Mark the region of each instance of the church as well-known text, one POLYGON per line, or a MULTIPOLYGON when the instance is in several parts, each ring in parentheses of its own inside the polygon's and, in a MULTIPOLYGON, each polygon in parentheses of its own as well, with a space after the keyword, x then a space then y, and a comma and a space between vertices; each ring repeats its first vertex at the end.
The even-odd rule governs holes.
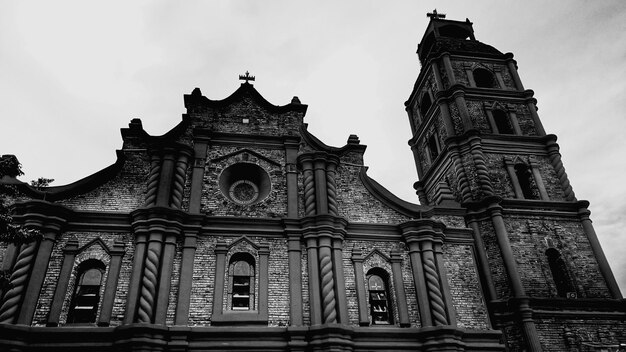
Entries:
POLYGON ((449 20, 434 12, 416 51, 422 67, 405 104, 412 136, 409 142, 419 180, 414 185, 420 205, 400 200, 369 176, 362 160, 367 147, 353 134, 341 148, 327 145, 308 131, 305 116, 308 107, 295 97, 286 105, 272 105, 253 87, 254 76, 241 74, 242 85, 225 100, 212 100, 196 88, 184 98, 186 113, 170 131, 161 136, 148 135, 137 118, 120 131, 123 142, 115 163, 92 175, 67 185, 37 189, 5 175, 1 182, 15 186, 19 194, 13 198, 13 220, 23 227, 39 229, 43 237, 25 244, 0 243, 1 266, 9 281, 0 291, 0 351, 422 351, 626 351, 626 305, 590 220, 587 201, 577 199, 562 163, 556 136, 545 131, 538 115, 533 91, 523 86, 514 57, 476 39, 471 21, 449 20))

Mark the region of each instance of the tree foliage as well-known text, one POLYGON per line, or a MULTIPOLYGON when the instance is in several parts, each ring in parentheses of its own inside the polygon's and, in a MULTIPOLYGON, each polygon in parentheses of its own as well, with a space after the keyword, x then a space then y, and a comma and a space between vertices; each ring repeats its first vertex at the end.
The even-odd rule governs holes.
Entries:
MULTIPOLYGON (((9 200, 13 198, 18 194, 15 185, 0 184, 0 242, 5 242, 19 244, 30 242, 40 238, 42 234, 39 230, 25 227, 15 224, 11 215, 12 209, 9 200)), ((7 177, 14 178, 23 174, 20 163, 14 155, 3 155, 0 159, 0 179, 7 177)), ((32 186, 40 188, 46 186, 54 180, 49 179, 40 178, 36 181, 31 181, 32 186)))

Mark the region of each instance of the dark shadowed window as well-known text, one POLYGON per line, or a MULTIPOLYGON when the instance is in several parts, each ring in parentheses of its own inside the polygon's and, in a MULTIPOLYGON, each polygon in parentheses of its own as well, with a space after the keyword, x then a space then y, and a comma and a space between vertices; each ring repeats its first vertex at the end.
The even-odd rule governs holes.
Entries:
POLYGON ((523 195, 525 199, 537 199, 537 198, 532 189, 531 184, 531 172, 526 164, 518 163, 514 167, 517 178, 523 195))
POLYGON ((95 323, 100 299, 100 289, 105 266, 99 260, 89 260, 84 262, 79 266, 75 290, 69 312, 68 323, 95 323))
POLYGON ((231 285, 231 289, 229 293, 232 310, 254 310, 254 280, 255 276, 254 265, 254 258, 249 253, 236 253, 231 258, 229 268, 229 272, 231 285))
POLYGON ((511 123, 507 113, 501 110, 493 110, 492 114, 498 133, 503 134, 514 134, 514 131, 511 125, 511 123))
POLYGON ((495 78, 493 74, 489 70, 482 68, 476 68, 473 72, 474 80, 477 87, 488 88, 496 88, 495 78))
POLYGON ((549 266, 556 286, 558 296, 562 297, 566 297, 568 292, 574 291, 573 286, 564 261, 561 256, 558 250, 554 248, 549 248, 546 252, 548 259, 549 266))
POLYGON ((438 134, 434 133, 429 136, 427 141, 430 154, 431 161, 435 162, 434 161, 437 157, 439 155, 440 151, 439 145, 437 139, 437 135, 438 134))
POLYGON ((370 312, 372 324, 386 324, 384 325, 392 324, 392 319, 391 308, 389 298, 388 273, 381 268, 374 268, 368 271, 368 284, 369 298, 370 312))
POLYGON ((426 91, 422 96, 422 98, 420 102, 420 112, 423 117, 424 117, 432 105, 432 102, 430 96, 426 91))

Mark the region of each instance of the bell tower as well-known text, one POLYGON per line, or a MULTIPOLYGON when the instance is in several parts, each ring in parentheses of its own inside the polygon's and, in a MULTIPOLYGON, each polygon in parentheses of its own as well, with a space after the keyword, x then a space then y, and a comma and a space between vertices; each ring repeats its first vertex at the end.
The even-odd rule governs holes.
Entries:
POLYGON ((579 316, 579 307, 583 301, 588 310, 605 317, 612 303, 623 302, 620 291, 599 243, 589 217, 588 202, 577 200, 562 163, 556 136, 545 132, 538 114, 533 91, 523 87, 513 55, 476 40, 472 21, 446 20, 445 15, 434 12, 429 14, 430 22, 418 46, 417 53, 422 67, 406 106, 412 133, 409 144, 413 152, 419 180, 414 186, 422 204, 438 207, 466 209, 465 222, 474 232, 481 281, 494 326, 503 330, 510 345, 516 340, 529 351, 551 350, 546 342, 548 328, 558 332, 567 330, 579 316))

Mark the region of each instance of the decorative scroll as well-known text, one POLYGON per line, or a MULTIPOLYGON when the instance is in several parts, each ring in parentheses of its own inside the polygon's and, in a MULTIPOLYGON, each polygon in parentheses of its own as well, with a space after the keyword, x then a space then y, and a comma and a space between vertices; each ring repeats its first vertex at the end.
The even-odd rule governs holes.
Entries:
POLYGON ((186 156, 180 156, 177 161, 175 170, 174 174, 174 178, 172 192, 172 196, 170 206, 175 208, 180 209, 183 197, 183 192, 185 179, 186 167, 186 156))
POLYGON ((442 325, 448 325, 443 297, 439 284, 439 280, 437 270, 433 258, 425 258, 423 262, 424 266, 425 278, 427 286, 431 310, 434 320, 435 326, 442 325))
POLYGON ((315 199, 314 178, 313 173, 311 169, 304 169, 304 189, 305 211, 305 215, 314 215, 316 206, 315 203, 315 199))
POLYGON ((154 205, 156 198, 160 172, 161 166, 160 158, 153 154, 151 162, 151 166, 147 183, 147 189, 145 205, 147 206, 154 205))
POLYGON ((554 169, 564 191, 565 199, 568 201, 576 201, 575 195, 571 185, 564 168, 559 150, 558 144, 551 140, 548 144, 548 153, 550 162, 554 169))
POLYGON ((158 281, 158 272, 161 247, 160 245, 149 248, 147 252, 145 263, 144 273, 142 281, 142 286, 138 312, 138 322, 145 323, 151 323, 152 321, 154 311, 153 311, 156 294, 156 289, 158 281))
POLYGON ((321 287, 324 323, 335 323, 337 318, 336 313, 336 304, 334 288, 334 283, 332 269, 332 262, 330 253, 327 253, 327 248, 320 250, 320 263, 321 283, 321 287))
POLYGON ((0 308, 0 323, 13 323, 24 291, 25 291, 29 272, 34 261, 35 253, 36 255, 37 242, 32 242, 28 244, 25 244, 19 254, 9 281, 9 286, 11 289, 6 292, 0 308))

